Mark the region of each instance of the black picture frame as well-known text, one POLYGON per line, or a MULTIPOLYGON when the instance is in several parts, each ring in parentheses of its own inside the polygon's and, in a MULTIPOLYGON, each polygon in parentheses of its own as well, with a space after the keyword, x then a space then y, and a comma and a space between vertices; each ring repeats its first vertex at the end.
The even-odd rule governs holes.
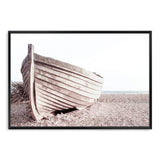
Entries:
POLYGON ((126 30, 128 31, 8 31, 8 129, 152 129, 152 31, 149 30, 145 31, 141 30, 141 31, 126 30), (11 104, 10 100, 11 82, 11 43, 11 35, 14 34, 34 34, 32 33, 37 34, 78 34, 119 34, 148 34, 149 36, 149 126, 129 126, 123 127, 125 126, 119 127, 121 126, 105 127, 68 127, 70 126, 66 127, 44 127, 15 127, 10 125, 11 120, 10 113, 11 104))

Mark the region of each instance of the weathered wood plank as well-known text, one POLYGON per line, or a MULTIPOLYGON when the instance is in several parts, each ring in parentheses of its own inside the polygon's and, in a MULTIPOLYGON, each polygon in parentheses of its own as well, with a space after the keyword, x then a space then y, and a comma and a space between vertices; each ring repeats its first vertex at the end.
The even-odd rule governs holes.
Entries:
POLYGON ((64 109, 72 108, 74 107, 67 104, 61 103, 52 98, 50 98, 50 97, 43 94, 44 93, 36 92, 36 98, 37 98, 50 104, 56 106, 62 107, 64 109))
POLYGON ((30 58, 28 54, 27 55, 23 61, 22 63, 21 72, 23 68, 24 68, 25 64, 29 62, 30 60, 30 58))
POLYGON ((25 94, 26 93, 29 97, 29 81, 28 83, 24 84, 26 83, 23 83, 24 87, 25 94))
POLYGON ((29 67, 25 69, 27 70, 23 72, 22 73, 23 77, 25 80, 27 76, 30 76, 30 68, 29 67))
POLYGON ((88 99, 84 98, 83 100, 83 96, 81 99, 78 97, 77 96, 73 97, 69 94, 66 94, 59 92, 58 88, 56 91, 56 88, 51 87, 51 88, 44 84, 43 85, 39 83, 39 82, 36 78, 35 80, 35 84, 36 88, 38 88, 42 90, 43 91, 47 92, 47 94, 52 94, 52 95, 57 97, 58 98, 62 98, 62 100, 65 99, 63 100, 69 101, 76 104, 83 105, 89 105, 94 102, 94 99, 88 99))
POLYGON ((44 95, 44 96, 52 101, 53 101, 60 104, 61 105, 65 105, 69 107, 70 106, 75 107, 80 104, 76 104, 72 102, 66 100, 57 96, 52 94, 52 93, 47 92, 37 87, 36 88, 36 96, 38 96, 40 94, 44 95))
POLYGON ((64 92, 63 90, 64 90, 68 93, 66 94, 72 94, 70 95, 74 94, 75 95, 76 93, 76 96, 81 96, 89 98, 98 98, 99 95, 97 94, 88 93, 77 89, 75 88, 62 83, 48 78, 40 75, 35 75, 35 79, 41 80, 38 82, 44 84, 44 83, 48 86, 56 88, 55 87, 61 92, 61 91, 64 92))
POLYGON ((52 58, 45 57, 35 54, 34 59, 36 61, 46 64, 56 67, 61 68, 63 70, 64 70, 77 74, 81 76, 86 77, 93 80, 98 82, 99 83, 103 83, 103 78, 100 76, 92 72, 86 70, 80 67, 73 65, 71 65, 71 64, 59 61, 52 58))
POLYGON ((28 70, 30 67, 31 62, 28 62, 22 66, 24 68, 21 68, 21 73, 23 73, 27 71, 25 70, 29 71, 28 70))
POLYGON ((98 97, 98 95, 94 96, 96 95, 92 95, 92 98, 91 96, 89 97, 85 96, 84 94, 82 95, 74 92, 65 88, 52 84, 40 79, 36 78, 35 77, 35 82, 42 85, 42 87, 45 86, 48 88, 49 88, 55 91, 59 92, 63 94, 68 95, 71 97, 81 101, 89 102, 98 97))
POLYGON ((92 94, 91 95, 93 94, 95 95, 99 94, 100 90, 101 92, 101 89, 97 90, 93 90, 89 88, 76 83, 65 79, 65 81, 63 78, 53 75, 50 74, 46 72, 35 69, 35 77, 40 78, 38 79, 46 80, 44 81, 49 82, 55 85, 56 85, 60 86, 59 85, 65 88, 73 91, 77 91, 77 89, 79 93, 79 91, 83 91, 80 93, 83 94, 83 92, 86 93, 90 94, 88 95, 92 94))
POLYGON ((27 78, 23 77, 23 81, 24 85, 28 84, 29 82, 30 76, 29 75, 27 76, 25 77, 27 78))
POLYGON ((44 99, 37 98, 37 105, 41 104, 39 105, 45 105, 47 109, 48 108, 52 109, 52 111, 58 110, 62 110, 65 108, 61 107, 57 106, 58 105, 53 105, 47 102, 46 103, 44 99))
POLYGON ((79 76, 75 74, 61 70, 57 69, 56 68, 45 65, 41 66, 43 65, 39 63, 35 63, 35 68, 46 72, 60 77, 64 79, 65 81, 66 79, 82 85, 87 87, 91 89, 96 89, 94 90, 100 89, 102 88, 102 84, 100 84, 91 80, 88 79, 81 76, 79 76))

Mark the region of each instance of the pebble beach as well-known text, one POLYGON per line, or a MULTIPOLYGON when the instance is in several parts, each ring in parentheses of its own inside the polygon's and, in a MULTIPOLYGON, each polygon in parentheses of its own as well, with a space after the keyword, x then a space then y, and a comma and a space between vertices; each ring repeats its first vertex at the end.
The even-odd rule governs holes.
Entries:
POLYGON ((37 122, 33 120, 31 114, 31 110, 28 102, 15 103, 11 104, 10 111, 10 126, 13 127, 30 127, 34 126, 47 127, 47 126, 54 127, 90 127, 129 127, 139 126, 144 127, 149 126, 149 95, 147 94, 102 94, 96 103, 90 107, 86 108, 82 110, 74 110, 70 112, 66 113, 59 113, 50 117, 47 118, 49 119, 43 119, 37 122))

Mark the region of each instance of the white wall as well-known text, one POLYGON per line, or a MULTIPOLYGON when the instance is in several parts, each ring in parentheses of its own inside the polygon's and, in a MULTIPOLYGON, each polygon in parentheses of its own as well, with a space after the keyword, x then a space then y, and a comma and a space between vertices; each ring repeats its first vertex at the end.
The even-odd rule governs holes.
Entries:
POLYGON ((6 0, 0 5, 0 36, 1 60, 0 67, 1 71, 0 86, 1 90, 0 123, 0 151, 1 149, 0 159, 11 159, 22 160, 37 159, 41 160, 56 159, 68 159, 73 160, 88 159, 95 160, 99 159, 120 160, 120 159, 127 160, 142 160, 160 159, 159 149, 160 139, 160 103, 159 98, 160 84, 160 39, 160 28, 159 17, 160 13, 159 6, 159 1, 139 0, 130 1, 126 0, 116 1, 117 0, 108 1, 98 0, 100 1, 88 0, 90 1, 82 0, 78 2, 73 0, 63 1, 30 1, 32 0, 24 1, 16 0, 12 1, 6 0), (7 30, 152 30, 153 32, 153 130, 7 130, 8 105, 7 98, 8 92, 7 87, 8 83, 7 72, 8 65, 7 56, 7 30))

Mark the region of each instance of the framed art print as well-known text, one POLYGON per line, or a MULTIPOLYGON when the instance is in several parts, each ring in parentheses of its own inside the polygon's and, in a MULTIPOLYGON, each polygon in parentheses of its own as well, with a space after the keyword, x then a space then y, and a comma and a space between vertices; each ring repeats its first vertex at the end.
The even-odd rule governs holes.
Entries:
POLYGON ((10 129, 90 129, 152 129, 152 31, 8 31, 8 49, 9 65, 8 69, 9 83, 9 105, 8 120, 10 129))

